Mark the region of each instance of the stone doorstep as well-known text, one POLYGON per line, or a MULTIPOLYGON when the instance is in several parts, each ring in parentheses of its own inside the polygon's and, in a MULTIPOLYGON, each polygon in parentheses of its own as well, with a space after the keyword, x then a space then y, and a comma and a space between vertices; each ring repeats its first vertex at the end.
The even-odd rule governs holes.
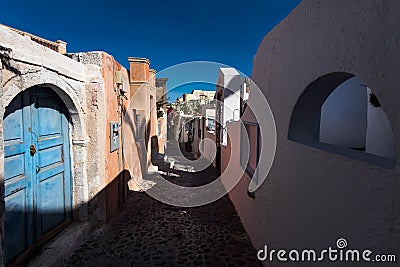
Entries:
POLYGON ((40 250, 40 254, 30 261, 29 266, 37 267, 42 266, 62 266, 68 258, 83 241, 85 241, 90 229, 89 222, 72 222, 68 227, 55 237, 43 246, 40 250))
POLYGON ((158 166, 151 164, 148 166, 147 173, 147 174, 152 175, 150 174, 158 173, 158 166))

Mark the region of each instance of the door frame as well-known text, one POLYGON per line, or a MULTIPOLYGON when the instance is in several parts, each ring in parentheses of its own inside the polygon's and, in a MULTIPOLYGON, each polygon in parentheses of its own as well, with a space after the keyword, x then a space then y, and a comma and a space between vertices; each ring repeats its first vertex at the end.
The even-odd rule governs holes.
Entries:
MULTIPOLYGON (((24 144, 23 146, 26 150, 24 154, 24 158, 29 158, 29 160, 25 159, 28 165, 24 165, 23 170, 28 180, 28 190, 25 199, 30 203, 29 199, 31 199, 33 207, 29 208, 27 212, 28 220, 24 230, 27 231, 28 244, 24 251, 9 263, 25 264, 37 250, 41 245, 62 231, 70 224, 73 214, 73 194, 72 157, 71 120, 71 116, 64 102, 56 92, 47 86, 43 87, 33 86, 19 93, 12 98, 8 106, 15 101, 20 101, 20 104, 17 103, 17 108, 21 110, 22 122, 21 126, 23 130, 22 139, 24 144), (40 229, 39 222, 41 222, 40 214, 38 212, 39 197, 37 184, 32 181, 38 181, 34 166, 39 165, 39 142, 34 138, 39 138, 36 133, 40 131, 38 99, 44 96, 56 97, 56 109, 62 117, 60 133, 63 146, 62 148, 63 170, 64 176, 62 189, 64 201, 64 218, 62 222, 43 234, 40 233, 40 229), (37 151, 35 156, 29 155, 28 146, 35 143, 37 151), (49 90, 54 94, 48 94, 49 90), (30 208, 34 211, 31 214, 30 208)), ((4 156, 4 128, 1 135, 2 147, 2 161, 3 180, 1 185, 5 190, 4 177, 4 169, 5 165, 4 156)), ((6 108, 4 108, 1 120, 1 125, 3 125, 6 108)), ((4 212, 2 217, 3 221, 7 213, 4 212)), ((3 229, 3 233, 2 240, 4 241, 4 234, 6 229, 3 229)), ((3 189, 2 197, 4 200, 5 194, 3 189)))
MULTIPOLYGON (((87 180, 87 160, 88 148, 90 141, 86 126, 85 107, 82 106, 82 100, 86 94, 84 83, 74 85, 78 87, 75 89, 65 79, 61 79, 59 75, 52 74, 48 75, 37 75, 37 73, 27 73, 24 77, 18 76, 5 85, 0 84, 0 89, 2 89, 2 96, 0 100, 0 196, 0 225, 2 231, 0 243, 4 244, 4 222, 5 216, 4 193, 5 186, 4 181, 4 137, 2 128, 5 109, 18 94, 34 86, 45 87, 53 90, 59 96, 69 112, 70 116, 69 127, 69 143, 70 163, 72 194, 72 216, 74 221, 88 222, 88 214, 89 186, 87 180), (78 185, 80 189, 76 189, 78 185)), ((5 265, 4 258, 4 250, 0 248, 0 265, 5 265)))

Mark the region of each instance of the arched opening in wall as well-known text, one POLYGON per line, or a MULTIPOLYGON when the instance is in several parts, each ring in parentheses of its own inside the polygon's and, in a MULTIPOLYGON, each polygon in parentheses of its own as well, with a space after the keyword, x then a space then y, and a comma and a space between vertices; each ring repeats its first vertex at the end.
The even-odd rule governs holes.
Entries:
POLYGON ((56 92, 47 87, 40 86, 34 86, 18 94, 5 109, 3 125, 4 149, 5 215, 5 247, 6 264, 13 261, 23 253, 23 257, 36 245, 47 240, 67 226, 72 216, 72 188, 69 126, 70 115, 64 103, 56 92))
POLYGON ((387 168, 394 168, 396 164, 395 143, 390 123, 377 97, 371 89, 358 78, 351 74, 345 73, 332 73, 318 79, 308 86, 297 102, 292 114, 288 136, 290 140, 331 152, 387 168))

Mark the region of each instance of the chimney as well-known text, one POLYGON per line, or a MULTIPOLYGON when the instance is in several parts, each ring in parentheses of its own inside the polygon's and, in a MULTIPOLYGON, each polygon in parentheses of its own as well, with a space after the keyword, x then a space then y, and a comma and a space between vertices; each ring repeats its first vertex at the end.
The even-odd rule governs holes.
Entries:
POLYGON ((156 85, 156 70, 154 69, 149 69, 149 82, 150 86, 155 87, 156 85))
POLYGON ((148 85, 149 83, 149 67, 150 63, 149 59, 146 58, 128 57, 128 59, 130 66, 130 93, 131 99, 135 93, 141 86, 148 85))
POLYGON ((61 40, 57 40, 56 43, 58 44, 57 51, 58 53, 62 54, 66 54, 67 52, 66 46, 67 44, 66 42, 61 40))
POLYGON ((150 63, 149 59, 146 58, 128 57, 128 60, 130 64, 130 81, 133 82, 147 82, 149 78, 149 67, 150 63))

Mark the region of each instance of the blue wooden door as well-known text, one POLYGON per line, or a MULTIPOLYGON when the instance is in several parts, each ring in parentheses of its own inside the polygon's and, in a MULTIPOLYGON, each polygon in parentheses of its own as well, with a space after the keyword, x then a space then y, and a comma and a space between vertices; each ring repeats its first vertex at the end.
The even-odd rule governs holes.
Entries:
POLYGON ((5 202, 6 209, 5 222, 5 247, 6 261, 9 262, 26 250, 41 241, 43 237, 53 229, 71 219, 71 184, 69 146, 69 132, 68 113, 60 98, 49 88, 33 87, 18 95, 6 109, 3 125, 4 129, 5 159, 5 202))

